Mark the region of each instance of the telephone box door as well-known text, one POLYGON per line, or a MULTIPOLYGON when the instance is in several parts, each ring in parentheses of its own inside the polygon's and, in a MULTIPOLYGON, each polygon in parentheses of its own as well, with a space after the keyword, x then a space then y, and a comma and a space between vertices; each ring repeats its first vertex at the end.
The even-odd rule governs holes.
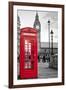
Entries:
POLYGON ((30 32, 30 34, 26 34, 26 36, 23 32, 20 37, 20 77, 21 79, 28 78, 36 78, 37 76, 37 62, 38 64, 37 57, 37 37, 35 33, 34 34, 33 33, 31 34, 30 32), (32 37, 32 34, 33 34, 33 35, 32 37))

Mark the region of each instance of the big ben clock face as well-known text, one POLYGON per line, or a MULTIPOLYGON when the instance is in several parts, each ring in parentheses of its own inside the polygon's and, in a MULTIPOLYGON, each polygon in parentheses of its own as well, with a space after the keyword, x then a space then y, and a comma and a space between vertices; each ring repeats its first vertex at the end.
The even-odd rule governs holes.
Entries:
POLYGON ((39 29, 39 25, 36 25, 36 29, 40 30, 39 29))

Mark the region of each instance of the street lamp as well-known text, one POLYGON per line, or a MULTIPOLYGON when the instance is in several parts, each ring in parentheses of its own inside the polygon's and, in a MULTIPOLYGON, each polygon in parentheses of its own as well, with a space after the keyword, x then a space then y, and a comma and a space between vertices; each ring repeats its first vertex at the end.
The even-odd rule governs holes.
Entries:
POLYGON ((53 33, 52 29, 50 33, 51 35, 51 55, 53 55, 53 33))
POLYGON ((49 48, 49 62, 50 60, 50 20, 48 20, 48 36, 49 48))

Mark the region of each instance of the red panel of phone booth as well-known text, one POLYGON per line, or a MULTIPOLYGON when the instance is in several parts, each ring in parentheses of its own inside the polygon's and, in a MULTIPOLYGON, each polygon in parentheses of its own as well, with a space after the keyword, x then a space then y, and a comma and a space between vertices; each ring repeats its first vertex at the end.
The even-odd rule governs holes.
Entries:
POLYGON ((30 78, 36 78, 38 73, 37 74, 37 70, 38 66, 37 67, 38 63, 37 65, 38 61, 37 58, 37 30, 33 28, 27 27, 22 29, 21 28, 20 37, 20 77, 21 79, 30 78))

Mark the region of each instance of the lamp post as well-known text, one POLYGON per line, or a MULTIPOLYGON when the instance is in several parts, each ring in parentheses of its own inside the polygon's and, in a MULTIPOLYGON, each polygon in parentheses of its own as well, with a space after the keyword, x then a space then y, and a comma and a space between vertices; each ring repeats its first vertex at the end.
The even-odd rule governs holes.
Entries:
POLYGON ((50 20, 48 20, 48 36, 49 48, 49 62, 50 60, 50 20))
POLYGON ((53 32, 52 29, 50 35, 51 33, 51 55, 53 55, 53 32))

